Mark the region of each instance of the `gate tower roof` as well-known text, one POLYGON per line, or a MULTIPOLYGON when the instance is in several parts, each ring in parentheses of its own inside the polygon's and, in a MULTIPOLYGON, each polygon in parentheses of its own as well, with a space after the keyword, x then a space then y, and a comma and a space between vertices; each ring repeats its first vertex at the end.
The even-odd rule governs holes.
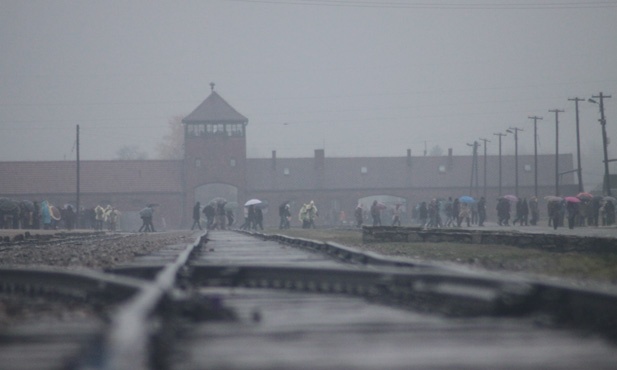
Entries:
POLYGON ((237 111, 221 97, 218 93, 213 90, 209 96, 191 113, 182 120, 183 123, 188 124, 226 123, 242 123, 246 125, 248 123, 248 119, 237 111))

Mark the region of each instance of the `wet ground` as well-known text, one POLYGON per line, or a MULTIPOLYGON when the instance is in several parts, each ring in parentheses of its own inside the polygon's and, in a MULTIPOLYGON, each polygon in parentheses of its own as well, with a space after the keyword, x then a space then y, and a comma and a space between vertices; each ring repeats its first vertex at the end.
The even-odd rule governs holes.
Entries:
MULTIPOLYGON (((187 327, 173 366, 177 370, 210 368, 233 369, 551 369, 612 369, 617 361, 616 347, 602 338, 557 328, 546 317, 498 318, 493 317, 453 318, 373 303, 360 297, 332 294, 323 294, 263 289, 202 287, 199 291, 203 296, 219 296, 224 306, 237 314, 238 321, 196 323, 187 327)), ((313 266, 332 266, 334 262, 313 254, 271 242, 225 231, 211 232, 206 252, 198 260, 198 264, 263 264, 274 255, 276 265, 303 263, 313 266)))

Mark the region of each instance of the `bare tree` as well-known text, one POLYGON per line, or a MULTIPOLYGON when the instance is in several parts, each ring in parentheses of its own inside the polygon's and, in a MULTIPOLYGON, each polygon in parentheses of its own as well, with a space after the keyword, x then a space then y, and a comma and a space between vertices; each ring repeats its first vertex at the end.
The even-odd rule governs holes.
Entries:
POLYGON ((142 160, 147 159, 147 154, 145 151, 141 151, 137 145, 131 146, 127 145, 122 147, 118 149, 116 153, 117 159, 124 160, 142 160))
POLYGON ((162 141, 158 143, 156 149, 159 158, 164 159, 182 159, 184 156, 184 127, 182 123, 183 116, 174 116, 168 121, 169 133, 163 137, 162 141))
POLYGON ((436 145, 432 147, 429 153, 429 156, 442 156, 443 154, 443 149, 438 145, 436 145))

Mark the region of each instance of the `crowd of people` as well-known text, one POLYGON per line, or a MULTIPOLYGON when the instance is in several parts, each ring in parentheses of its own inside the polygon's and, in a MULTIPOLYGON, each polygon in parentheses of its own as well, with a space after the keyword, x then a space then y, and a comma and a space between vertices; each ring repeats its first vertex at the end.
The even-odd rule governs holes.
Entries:
MULTIPOLYGON (((607 226, 615 224, 615 199, 611 197, 593 196, 587 193, 582 193, 577 196, 568 197, 546 196, 548 226, 556 229, 565 225, 565 220, 569 228, 588 226, 607 226)), ((463 196, 459 198, 437 199, 435 198, 428 202, 422 202, 414 208, 414 217, 419 225, 429 228, 450 227, 460 227, 463 223, 468 227, 472 225, 484 226, 488 209, 484 196, 477 201, 472 198, 463 196)), ((511 195, 497 198, 495 207, 497 218, 496 223, 501 226, 535 226, 539 224, 540 216, 540 208, 538 198, 534 196, 529 198, 519 198, 511 195)))
POLYGON ((487 216, 486 201, 483 196, 477 201, 470 197, 464 196, 459 198, 438 199, 434 198, 428 202, 423 201, 414 208, 414 217, 420 226, 428 228, 455 227, 460 227, 464 224, 469 227, 473 225, 483 226, 487 216))
MULTIPOLYGON (((359 202, 353 213, 353 220, 347 223, 345 211, 327 212, 320 224, 345 226, 352 225, 359 227, 368 224, 375 226, 391 226, 418 225, 425 228, 435 228, 485 226, 489 207, 494 207, 496 218, 492 221, 500 226, 534 226, 539 225, 542 213, 538 197, 520 198, 511 195, 498 197, 490 206, 485 197, 473 198, 468 196, 436 198, 418 203, 408 211, 406 206, 399 202, 386 204, 374 199, 369 207, 359 202)), ((547 207, 544 220, 548 220, 548 226, 556 228, 564 226, 571 228, 585 226, 606 226, 615 224, 615 198, 596 196, 586 193, 582 193, 575 197, 561 197, 547 196, 543 200, 547 207)), ((198 201, 193 208, 193 224, 191 229, 201 228, 202 215, 206 216, 206 229, 225 229, 234 226, 233 207, 226 207, 226 201, 209 202, 203 209, 198 201)), ((257 203, 244 206, 244 223, 238 227, 244 230, 263 230, 264 214, 268 209, 267 203, 257 203)), ((315 201, 300 204, 297 220, 304 229, 316 228, 319 214, 315 201)), ((287 200, 278 206, 279 229, 290 229, 293 220, 291 202, 287 200)))
MULTIPOLYGON (((205 218, 205 227, 209 230, 224 230, 231 227, 235 222, 235 217, 233 211, 233 207, 228 207, 228 202, 223 199, 218 199, 212 201, 202 208, 200 201, 196 202, 193 208, 193 224, 190 230, 192 230, 196 227, 202 230, 201 219, 202 219, 201 215, 203 214, 205 218)), ((255 219, 255 208, 245 210, 245 225, 249 211, 253 213, 253 219, 255 219)), ((245 228, 244 223, 241 228, 245 228)))

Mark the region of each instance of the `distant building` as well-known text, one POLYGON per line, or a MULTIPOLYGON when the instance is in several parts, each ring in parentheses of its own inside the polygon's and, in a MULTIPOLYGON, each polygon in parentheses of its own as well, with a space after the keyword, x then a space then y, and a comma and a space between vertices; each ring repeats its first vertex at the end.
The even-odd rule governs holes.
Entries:
MULTIPOLYGON (((267 203, 266 224, 278 225, 278 205, 290 201, 296 226, 299 207, 313 199, 320 213, 318 224, 337 224, 343 222, 342 211, 350 221, 358 202, 368 207, 373 199, 392 204, 402 204, 407 222, 414 207, 421 201, 465 195, 477 197, 484 195, 484 159, 480 154, 478 162, 479 182, 472 181, 472 155, 454 156, 451 149, 445 156, 413 157, 410 148, 400 157, 371 157, 327 158, 324 149, 316 149, 312 158, 279 158, 274 150, 270 158, 246 158, 246 143, 248 119, 226 102, 213 88, 211 94, 191 113, 182 120, 185 127, 185 155, 183 160, 121 160, 80 162, 80 203, 83 208, 112 204, 126 216, 136 217, 137 212, 147 204, 157 204, 154 222, 162 229, 174 229, 190 226, 192 208, 196 200, 204 205, 216 198, 224 198, 234 206, 237 220, 242 219, 242 206, 247 199, 257 198, 267 203)), ((34 200, 48 200, 55 205, 76 204, 76 161, 38 161, 34 162, 0 162, 0 197, 34 200)), ((555 155, 538 155, 538 192, 540 196, 555 194, 555 155)), ((534 155, 519 155, 519 196, 528 198, 534 194, 534 155)), ((499 196, 499 157, 491 154, 487 159, 487 176, 486 193, 490 217, 494 212, 495 199, 499 196)), ((502 156, 502 195, 515 193, 514 156, 502 156)), ((560 179, 560 195, 573 195, 578 191, 571 171, 560 179)), ((573 169, 573 154, 559 154, 560 174, 573 169)), ((134 223, 125 223, 125 229, 133 229, 134 223)))

